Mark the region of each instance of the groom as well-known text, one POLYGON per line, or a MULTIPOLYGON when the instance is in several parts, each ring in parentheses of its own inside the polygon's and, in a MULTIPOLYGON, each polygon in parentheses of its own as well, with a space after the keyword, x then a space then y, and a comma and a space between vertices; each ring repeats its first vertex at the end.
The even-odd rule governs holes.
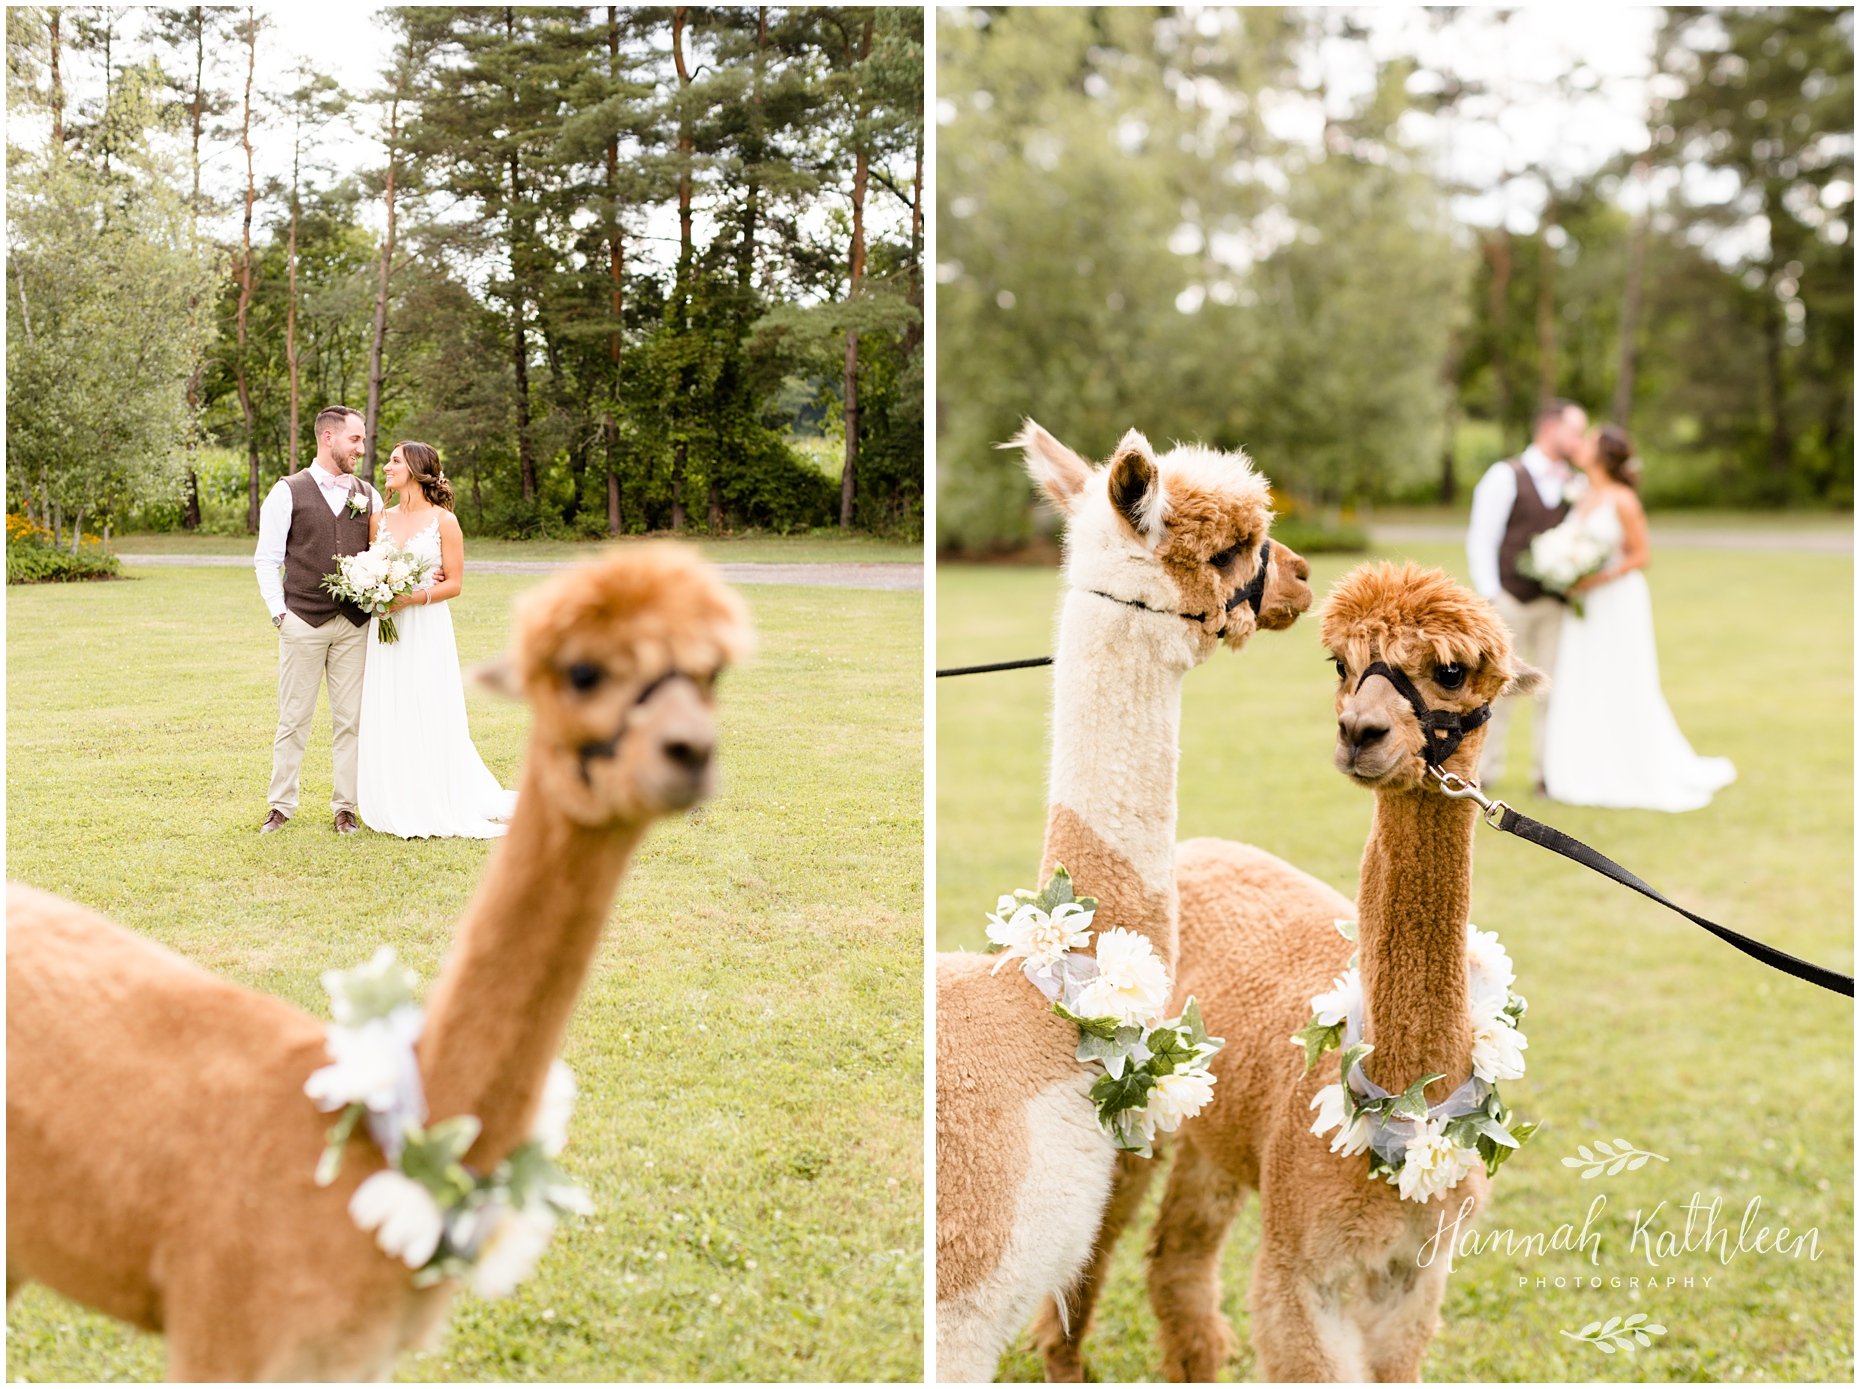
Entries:
MULTIPOLYGON (((1553 398, 1539 407, 1533 423, 1533 443, 1518 457, 1493 464, 1474 489, 1467 541, 1468 568, 1474 588, 1493 604, 1512 635, 1516 653, 1545 673, 1553 672, 1564 604, 1517 570, 1517 562, 1535 536, 1561 523, 1570 508, 1565 493, 1573 474, 1569 465, 1587 429, 1587 414, 1572 402, 1553 398)), ((1502 776, 1512 700, 1495 700, 1479 769, 1480 784, 1490 785, 1502 776)), ((1551 690, 1537 697, 1533 731, 1533 786, 1541 793, 1543 782, 1544 738, 1551 690)))
POLYGON ((376 489, 353 473, 365 439, 364 417, 353 409, 332 405, 316 416, 317 457, 311 466, 276 482, 263 504, 254 564, 258 585, 279 634, 279 715, 268 799, 271 810, 259 833, 280 830, 297 810, 299 774, 320 687, 327 680, 332 726, 334 828, 342 835, 356 832, 358 736, 369 614, 353 604, 338 602, 320 587, 323 577, 336 571, 339 558, 368 548, 370 515, 384 505, 376 489))

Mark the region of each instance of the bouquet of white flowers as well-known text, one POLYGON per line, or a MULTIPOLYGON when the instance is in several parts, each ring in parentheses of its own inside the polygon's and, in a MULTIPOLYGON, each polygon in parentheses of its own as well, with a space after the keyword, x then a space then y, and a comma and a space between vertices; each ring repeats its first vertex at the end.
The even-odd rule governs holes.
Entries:
POLYGON ((1519 573, 1538 582, 1547 591, 1566 599, 1579 617, 1584 614, 1580 596, 1569 591, 1582 579, 1603 569, 1611 553, 1612 545, 1584 527, 1580 517, 1573 513, 1560 524, 1535 536, 1527 552, 1519 556, 1517 566, 1519 573))
POLYGON ((417 590, 434 568, 433 563, 402 548, 385 531, 367 550, 339 558, 337 572, 324 577, 321 586, 337 600, 353 603, 379 618, 378 637, 384 645, 398 641, 398 632, 386 609, 397 599, 417 590))

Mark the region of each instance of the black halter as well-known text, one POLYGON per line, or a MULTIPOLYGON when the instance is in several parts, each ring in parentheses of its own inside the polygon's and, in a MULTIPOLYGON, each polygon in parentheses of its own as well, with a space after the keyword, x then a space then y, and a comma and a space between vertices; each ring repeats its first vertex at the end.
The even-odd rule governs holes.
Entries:
POLYGON ((591 784, 588 768, 589 762, 595 758, 611 758, 615 756, 619 746, 630 729, 634 713, 664 685, 675 679, 696 680, 687 673, 674 669, 664 673, 646 685, 628 707, 615 734, 610 739, 585 741, 578 747, 579 771, 584 784, 591 784))
MULTIPOLYGON (((1260 562, 1258 570, 1253 579, 1243 588, 1237 589, 1225 604, 1224 612, 1231 613, 1244 602, 1249 606, 1256 619, 1261 611, 1269 567, 1271 546, 1269 539, 1262 542, 1259 552, 1260 562)), ((1088 590, 1093 594, 1109 600, 1163 615, 1173 615, 1198 623, 1205 623, 1209 614, 1192 614, 1154 608, 1140 601, 1120 598, 1099 590, 1088 590)), ((1217 638, 1225 635, 1228 626, 1224 622, 1222 627, 1216 634, 1217 638)))
POLYGON ((1420 755, 1428 767, 1439 767, 1455 752, 1466 734, 1486 723, 1492 714, 1489 703, 1465 712, 1431 709, 1405 672, 1377 660, 1366 668, 1357 685, 1358 692, 1370 677, 1379 675, 1388 680, 1413 708, 1423 735, 1424 745, 1420 755))

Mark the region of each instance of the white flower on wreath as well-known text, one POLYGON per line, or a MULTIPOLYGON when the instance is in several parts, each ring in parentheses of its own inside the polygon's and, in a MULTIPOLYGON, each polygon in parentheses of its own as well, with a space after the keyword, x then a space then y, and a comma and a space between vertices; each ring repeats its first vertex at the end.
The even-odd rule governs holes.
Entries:
POLYGON ((470 1286, 480 1296, 490 1298, 505 1297, 533 1273, 554 1232, 556 1222, 546 1212, 510 1209, 505 1207, 481 1248, 469 1276, 470 1286))
POLYGON ((1145 1137, 1153 1141, 1156 1131, 1174 1132, 1185 1119, 1196 1117, 1211 1099, 1214 1079, 1205 1069, 1180 1069, 1160 1078, 1150 1093, 1142 1117, 1145 1137))
POLYGON ((1317 1021, 1328 1028, 1342 1022, 1352 1013, 1360 1018, 1364 1011, 1362 986, 1359 971, 1350 968, 1334 982, 1331 990, 1313 997, 1311 1004, 1317 1021))
POLYGON ((1447 1119, 1443 1117, 1430 1122, 1406 1145, 1404 1161, 1399 1171, 1391 1176, 1402 1199, 1426 1202, 1435 1195, 1453 1188, 1481 1162, 1477 1150, 1462 1147, 1444 1135, 1447 1119))
POLYGON ((1037 973, 1048 969, 1070 950, 1082 947, 1088 943, 1094 913, 1074 902, 1061 904, 1051 915, 1032 903, 1016 905, 1014 897, 1002 897, 996 914, 989 914, 987 932, 988 940, 1005 948, 992 973, 997 973, 1010 959, 1026 957, 1028 970, 1037 973))
POLYGON ((1098 934, 1095 954, 1100 973, 1081 990, 1070 1007, 1076 1015, 1089 1018, 1112 1017, 1121 1025, 1148 1026, 1159 1020, 1167 1004, 1171 988, 1168 974, 1147 936, 1115 926, 1098 934))
POLYGON ((1339 1082, 1320 1089, 1309 1106, 1319 1110, 1319 1116, 1310 1129, 1313 1134, 1322 1136, 1334 1128, 1341 1130, 1331 1141, 1329 1151, 1347 1156, 1354 1156, 1367 1151, 1370 1145, 1369 1115, 1359 1113, 1353 1121, 1347 1121, 1342 1086, 1339 1082))
MULTIPOLYGON (((325 1047, 333 1063, 316 1071, 305 1081, 304 1092, 323 1112, 331 1112, 359 1102, 375 1113, 388 1113, 418 1093, 419 1079, 413 1048, 421 1033, 424 1013, 417 1005, 404 1004, 382 1018, 375 1018, 357 1027, 333 1026, 327 1030, 325 1047)), ((342 1012, 343 1004, 333 1001, 332 1006, 342 1012)))
POLYGON ((1515 980, 1515 972, 1508 954, 1494 932, 1480 930, 1469 923, 1467 944, 1469 972, 1469 1007, 1475 1018, 1486 1013, 1502 1013, 1508 1001, 1510 986, 1515 980))
POLYGON ((571 1069, 559 1059, 551 1062, 537 1116, 530 1135, 542 1148, 545 1155, 551 1158, 559 1156, 566 1147, 568 1126, 577 1096, 577 1086, 571 1069))
POLYGON ((1528 1046, 1528 1040, 1512 1023, 1509 1017, 1501 1013, 1475 1013, 1473 1017, 1472 1067, 1477 1077, 1488 1082, 1521 1078, 1526 1071, 1522 1053, 1528 1046))
POLYGON ((399 1257, 411 1269, 420 1269, 430 1261, 444 1231, 444 1217, 432 1195, 422 1184, 390 1168, 373 1174, 356 1189, 349 1203, 349 1213, 359 1229, 376 1231, 376 1244, 390 1256, 399 1257))

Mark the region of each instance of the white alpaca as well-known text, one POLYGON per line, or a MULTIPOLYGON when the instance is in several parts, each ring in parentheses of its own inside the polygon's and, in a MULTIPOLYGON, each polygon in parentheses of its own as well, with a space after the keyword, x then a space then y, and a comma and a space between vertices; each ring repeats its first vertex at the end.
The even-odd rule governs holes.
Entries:
MULTIPOLYGON (((1080 893, 1099 899, 1095 929, 1123 928, 1145 936, 1171 971, 1177 954, 1173 851, 1181 680, 1222 642, 1239 649, 1258 626, 1287 627, 1311 602, 1304 561, 1278 545, 1264 551, 1271 514, 1266 483, 1242 456, 1184 447, 1156 457, 1140 433, 1127 433, 1107 466, 1095 469, 1030 421, 1018 438, 1030 473, 1068 518, 1066 580, 1055 658, 1051 785, 1040 882, 1063 863, 1080 893), (1267 562, 1258 616, 1236 598, 1255 578, 1267 562)), ((1074 1059, 1079 1035, 1016 970, 994 974, 987 955, 937 956, 937 1375, 943 1381, 991 1380, 1002 1348, 1046 1293, 1071 1286, 1089 1253, 1111 1182, 1114 1152, 1086 1095, 1094 1076, 1074 1059)))

